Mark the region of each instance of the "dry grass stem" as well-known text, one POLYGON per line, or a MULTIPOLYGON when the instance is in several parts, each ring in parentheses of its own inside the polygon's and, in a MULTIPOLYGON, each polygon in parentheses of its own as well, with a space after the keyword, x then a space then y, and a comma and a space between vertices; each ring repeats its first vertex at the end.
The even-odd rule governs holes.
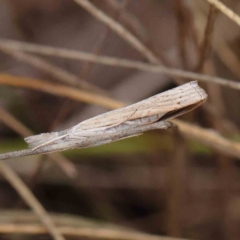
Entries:
MULTIPOLYGON (((6 110, 2 107, 0 107, 0 122, 2 122, 7 126, 13 130, 17 133, 24 137, 26 137, 30 135, 33 135, 33 132, 24 125, 17 119, 6 110)), ((77 171, 74 165, 66 158, 59 153, 53 153, 55 154, 48 155, 48 158, 52 159, 61 169, 67 176, 71 178, 75 178, 77 174, 77 171)))
POLYGON ((13 49, 37 53, 41 54, 61 57, 80 60, 88 61, 115 67, 122 67, 134 69, 137 69, 141 71, 145 71, 157 73, 165 74, 169 76, 201 81, 206 82, 217 84, 231 88, 235 89, 240 90, 240 83, 230 80, 222 78, 209 76, 208 75, 200 74, 194 72, 184 71, 179 69, 171 68, 166 67, 157 65, 157 66, 140 62, 110 57, 101 56, 97 56, 92 54, 80 52, 81 51, 76 51, 58 48, 41 46, 42 45, 24 43, 13 41, 0 40, 0 45, 3 44, 8 47, 13 49))
MULTIPOLYGON (((104 30, 99 37, 98 41, 96 43, 91 52, 95 55, 99 55, 100 54, 105 42, 107 42, 109 35, 112 33, 110 28, 107 25, 104 30)), ((95 63, 91 62, 84 62, 84 63, 81 70, 80 76, 84 77, 83 78, 87 79, 95 63)), ((120 17, 127 4, 127 1, 125 1, 116 9, 115 16, 116 20, 119 20, 120 17)), ((112 1, 110 1, 114 3, 116 2, 112 1)))
POLYGON ((105 24, 124 39, 132 46, 138 51, 152 63, 160 63, 160 62, 157 56, 140 41, 139 41, 137 37, 136 37, 124 27, 120 24, 108 16, 87 0, 74 0, 75 2, 85 9, 90 13, 97 19, 105 24))
POLYGON ((198 64, 196 68, 197 73, 198 72, 202 72, 205 60, 208 58, 210 53, 213 34, 214 25, 217 15, 218 12, 215 7, 211 6, 209 10, 208 18, 204 33, 204 37, 200 48, 200 56, 198 64))
POLYGON ((78 51, 69 50, 60 48, 49 47, 35 44, 23 43, 16 41, 5 40, 1 39, 0 41, 0 45, 4 44, 6 47, 11 48, 17 50, 25 51, 47 55, 67 58, 71 59, 88 61, 115 67, 122 67, 126 68, 137 69, 141 71, 145 71, 164 74, 169 76, 183 78, 193 80, 193 79, 206 82, 217 84, 231 88, 235 89, 240 90, 240 83, 227 79, 205 75, 173 68, 170 68, 159 65, 146 64, 141 62, 122 59, 110 57, 93 55, 94 54, 85 53, 78 51))
POLYGON ((98 105, 106 108, 113 109, 118 108, 123 106, 121 102, 111 99, 111 98, 89 92, 84 91, 74 88, 62 85, 49 82, 42 80, 37 80, 29 78, 15 76, 4 74, 0 74, 0 85, 4 85, 16 87, 21 87, 28 88, 40 91, 63 97, 67 97, 71 99, 79 101, 98 105))
POLYGON ((85 90, 104 93, 104 91, 90 83, 84 80, 77 77, 73 74, 44 60, 39 58, 39 57, 32 56, 28 54, 22 52, 16 51, 6 48, 3 47, 5 46, 0 46, 0 51, 1 51, 17 59, 37 68, 41 70, 60 81, 66 84, 81 88, 85 90))
POLYGON ((240 26, 240 16, 235 13, 220 1, 218 0, 207 0, 209 3, 213 5, 218 9, 224 14, 237 24, 240 26))
MULTIPOLYGON (((219 56, 221 60, 227 67, 233 73, 237 76, 239 76, 240 74, 240 67, 239 69, 240 61, 238 55, 237 57, 237 52, 232 49, 229 42, 226 38, 220 37, 214 43, 212 46, 212 47, 217 55, 219 56)), ((198 21, 203 22, 205 18, 204 14, 200 13, 198 17, 198 21)), ((198 30, 200 30, 199 27, 198 30)))
POLYGON ((187 55, 185 43, 186 43, 187 35, 186 22, 185 8, 185 7, 182 1, 175 0, 174 2, 174 6, 175 16, 177 24, 177 34, 178 56, 180 60, 181 65, 183 69, 187 69, 187 55))
POLYGON ((172 120, 172 122, 176 124, 178 126, 179 130, 185 137, 196 140, 220 152, 229 156, 235 157, 239 159, 240 159, 240 143, 231 141, 223 137, 217 132, 213 130, 208 130, 201 127, 197 126, 178 120, 172 120))
POLYGON ((24 200, 31 208, 39 218, 39 219, 43 224, 55 240, 66 240, 63 236, 55 226, 48 214, 43 207, 38 201, 25 184, 19 177, 9 166, 2 162, 0 164, 0 171, 4 176, 7 180, 14 188, 24 200))
MULTIPOLYGON (((78 237, 95 239, 104 240, 156 240, 183 240, 182 238, 166 237, 140 233, 136 232, 131 232, 109 229, 85 227, 80 228, 68 226, 59 226, 57 229, 61 234, 72 237, 78 237)), ((11 224, 0 224, 0 233, 7 234, 29 234, 34 235, 41 234, 45 234, 47 233, 46 229, 41 226, 37 224, 11 224)))
POLYGON ((234 74, 237 76, 240 76, 240 67, 239 69, 240 64, 240 60, 236 52, 236 51, 233 50, 230 45, 226 40, 222 39, 218 39, 217 43, 213 45, 213 47, 216 51, 218 55, 222 61, 230 70, 234 74))
POLYGON ((145 29, 141 23, 141 22, 137 17, 133 15, 133 13, 128 11, 124 8, 123 10, 122 7, 123 4, 120 3, 116 0, 114 1, 110 0, 106 0, 107 4, 114 10, 112 11, 119 11, 120 8, 121 10, 121 14, 120 19, 123 24, 133 31, 135 35, 141 39, 144 39, 145 42, 148 38, 146 29, 145 29))
POLYGON ((32 135, 32 131, 15 118, 6 110, 2 107, 0 107, 0 122, 2 122, 8 126, 8 127, 21 135, 21 136, 26 137, 30 135, 32 135))

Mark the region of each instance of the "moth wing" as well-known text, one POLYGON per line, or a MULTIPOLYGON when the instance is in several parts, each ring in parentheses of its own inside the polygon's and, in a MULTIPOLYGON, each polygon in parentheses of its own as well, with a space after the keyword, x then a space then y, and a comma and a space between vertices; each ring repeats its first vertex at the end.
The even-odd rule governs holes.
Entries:
MULTIPOLYGON (((90 129, 112 126, 127 120, 131 120, 138 119, 149 116, 158 114, 163 115, 175 110, 181 109, 189 106, 193 105, 193 108, 201 104, 207 99, 207 95, 205 91, 200 87, 196 81, 194 81, 182 85, 173 89, 166 91, 134 104, 127 106, 127 107, 111 111, 84 121, 69 129, 65 132, 71 132, 73 128, 75 132, 76 131, 82 131, 90 129)), ((28 144, 30 148, 34 148, 39 146, 47 142, 51 142, 60 137, 56 131, 51 133, 45 133, 28 137, 24 139, 28 144)), ((192 109, 189 107, 188 111, 192 109)))
POLYGON ((149 98, 128 106, 123 108, 118 109, 105 113, 84 121, 76 125, 75 127, 84 130, 95 128, 105 127, 115 125, 122 122, 127 119, 128 120, 132 120, 140 118, 157 114, 161 114, 163 115, 171 111, 177 110, 197 103, 201 104, 207 99, 207 95, 205 91, 198 85, 197 81, 193 81, 175 88, 156 95, 149 98))

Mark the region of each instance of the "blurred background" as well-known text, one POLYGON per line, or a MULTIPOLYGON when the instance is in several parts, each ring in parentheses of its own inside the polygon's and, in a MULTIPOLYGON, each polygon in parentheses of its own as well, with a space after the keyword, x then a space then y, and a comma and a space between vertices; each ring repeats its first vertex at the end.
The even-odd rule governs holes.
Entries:
MULTIPOLYGON (((194 79, 151 71, 152 64, 163 66, 236 81, 240 81, 240 27, 206 0, 106 0, 102 1, 72 0, 9 0, 0 2, 0 153, 27 148, 24 137, 37 133, 63 130, 91 117, 128 104, 136 102, 194 79), (81 53, 112 57, 111 64, 107 64, 98 58, 89 62, 81 53), (145 63, 144 67, 133 67, 134 63, 145 63), (119 60, 126 59, 131 61, 123 66, 119 60), (90 94, 88 98, 84 98, 84 94, 90 94)), ((210 98, 204 105, 180 118, 188 125, 188 130, 177 129, 151 131, 141 136, 94 148, 71 150, 55 154, 10 159, 0 164, 0 239, 64 239, 114 239, 163 239, 167 236, 172 240, 182 238, 208 240, 240 239, 240 137, 239 90, 208 82, 198 82, 207 92, 210 98), (47 211, 55 226, 56 234, 52 233, 49 226, 27 203, 29 198, 18 185, 19 177, 47 211), (200 132, 193 132, 196 126, 200 132)), ((221 0, 226 6, 240 14, 240 2, 232 0, 221 0)))

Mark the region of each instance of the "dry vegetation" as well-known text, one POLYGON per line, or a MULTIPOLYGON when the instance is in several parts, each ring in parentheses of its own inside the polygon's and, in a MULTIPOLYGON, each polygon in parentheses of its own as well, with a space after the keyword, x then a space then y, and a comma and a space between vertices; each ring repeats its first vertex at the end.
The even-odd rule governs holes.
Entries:
POLYGON ((44 0, 40 1, 24 0, 6 0, 0 2, 0 101, 0 151, 5 152, 26 148, 23 137, 36 133, 65 129, 85 119, 145 98, 191 80, 197 80, 208 93, 210 99, 201 107, 174 122, 177 127, 169 131, 153 131, 142 136, 95 148, 70 151, 43 156, 24 157, 0 162, 0 239, 79 239, 140 240, 215 239, 219 240, 240 239, 240 207, 240 116, 239 111, 240 91, 240 5, 239 1, 229 0, 220 1, 216 0, 103 0, 44 0))

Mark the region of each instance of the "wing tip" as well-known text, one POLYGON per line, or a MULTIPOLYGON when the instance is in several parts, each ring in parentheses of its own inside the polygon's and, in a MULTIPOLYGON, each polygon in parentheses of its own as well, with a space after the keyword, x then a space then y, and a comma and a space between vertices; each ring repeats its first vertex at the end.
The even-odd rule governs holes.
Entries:
POLYGON ((206 101, 207 97, 208 99, 208 96, 206 92, 203 88, 198 85, 198 81, 194 80, 196 81, 191 81, 190 83, 193 88, 197 91, 200 96, 200 97, 203 102, 206 101))

